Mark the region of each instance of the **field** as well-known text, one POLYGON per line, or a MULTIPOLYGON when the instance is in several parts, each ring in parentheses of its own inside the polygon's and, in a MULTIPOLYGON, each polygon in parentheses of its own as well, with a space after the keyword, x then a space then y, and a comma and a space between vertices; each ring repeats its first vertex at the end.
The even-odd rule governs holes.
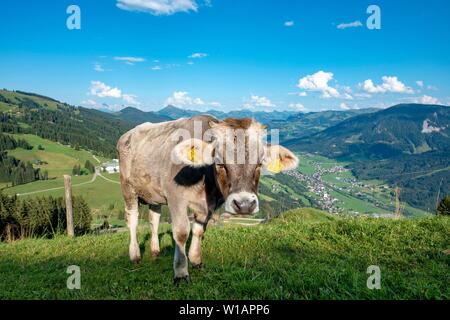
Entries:
MULTIPOLYGON (((58 143, 47 140, 34 135, 22 135, 16 134, 12 136, 16 139, 21 139, 25 140, 34 147, 32 150, 25 150, 20 148, 7 152, 12 156, 23 161, 28 161, 34 164, 34 168, 39 168, 43 171, 47 170, 50 178, 61 177, 65 174, 71 174, 73 168, 76 164, 80 164, 83 168, 86 161, 88 160, 97 166, 98 162, 90 152, 83 150, 77 151, 69 146, 65 146, 58 143), (35 164, 39 161, 48 163, 47 164, 39 165, 35 164), (44 150, 37 150, 40 144, 44 150)), ((101 162, 103 162, 107 159, 100 157, 95 157, 101 162)))
POLYGON ((204 270, 191 270, 191 284, 182 284, 178 289, 172 285, 172 264, 173 250, 169 225, 162 225, 160 231, 162 242, 162 255, 156 259, 150 257, 148 228, 141 229, 140 238, 143 261, 141 265, 133 266, 127 257, 128 233, 121 233, 97 236, 89 235, 70 240, 61 236, 53 240, 31 239, 0 245, 0 299, 259 299, 450 299, 450 291, 448 285, 449 243, 448 232, 450 225, 448 218, 431 218, 395 220, 360 218, 340 219, 312 209, 300 209, 286 214, 267 224, 247 228, 235 226, 211 227, 205 236, 203 253, 205 266, 204 270), (70 291, 66 288, 67 268, 71 265, 81 266, 81 290, 70 291), (381 271, 381 290, 369 290, 366 284, 368 277, 367 268, 372 265, 379 266, 381 271))

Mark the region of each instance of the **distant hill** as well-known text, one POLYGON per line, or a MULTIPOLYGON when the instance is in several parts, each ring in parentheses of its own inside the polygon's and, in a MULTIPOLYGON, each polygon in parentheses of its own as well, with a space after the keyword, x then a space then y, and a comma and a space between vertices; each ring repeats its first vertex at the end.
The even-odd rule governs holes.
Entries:
POLYGON ((288 140, 297 139, 311 135, 326 129, 352 117, 362 114, 374 113, 380 110, 378 109, 371 108, 369 109, 359 109, 344 111, 337 111, 331 110, 318 112, 302 113, 298 113, 291 115, 285 119, 272 119, 267 123, 273 128, 280 129, 280 139, 283 143, 288 140))
POLYGON ((392 186, 399 186, 402 190, 401 199, 416 207, 431 211, 435 209, 437 195, 450 194, 450 107, 433 105, 409 104, 402 104, 378 112, 360 115, 350 118, 311 136, 290 140, 285 143, 293 150, 320 154, 333 158, 352 162, 348 165, 359 179, 373 179, 386 181, 392 186))
POLYGON ((134 125, 137 125, 146 122, 157 123, 171 120, 174 118, 153 112, 145 112, 132 107, 128 107, 114 114, 115 116, 134 125))
POLYGON ((328 157, 354 160, 363 159, 387 159, 406 154, 419 154, 431 151, 441 151, 450 150, 450 107, 432 105, 410 104, 403 104, 373 113, 359 115, 350 118, 311 136, 289 140, 286 144, 297 150, 319 153, 328 157))

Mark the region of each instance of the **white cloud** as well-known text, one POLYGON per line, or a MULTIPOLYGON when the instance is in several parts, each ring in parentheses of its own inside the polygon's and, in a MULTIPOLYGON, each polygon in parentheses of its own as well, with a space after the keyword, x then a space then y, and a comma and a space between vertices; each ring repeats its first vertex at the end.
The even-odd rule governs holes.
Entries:
POLYGON ((168 105, 172 105, 178 107, 198 106, 202 106, 206 104, 205 103, 202 99, 198 98, 194 98, 190 97, 188 92, 182 91, 177 91, 173 93, 171 97, 167 98, 165 104, 168 105))
POLYGON ((363 89, 365 91, 372 94, 389 92, 394 93, 402 93, 413 94, 414 90, 412 88, 408 87, 403 83, 395 76, 383 76, 382 79, 383 83, 380 85, 375 85, 371 79, 366 80, 360 85, 363 89))
POLYGON ((429 85, 427 87, 428 90, 436 91, 439 89, 435 86, 429 85))
POLYGON ((284 24, 284 26, 289 27, 295 26, 293 25, 295 24, 294 21, 286 21, 284 24))
POLYGON ((308 91, 312 91, 321 92, 323 98, 337 98, 342 97, 338 91, 338 90, 328 85, 328 84, 333 78, 333 73, 329 72, 319 71, 312 75, 308 75, 303 78, 299 80, 297 87, 308 91))
POLYGON ((416 98, 416 102, 423 104, 441 104, 439 100, 439 99, 436 98, 431 96, 425 95, 421 97, 420 96, 417 100, 416 98))
POLYGON ((208 56, 208 54, 204 53, 195 53, 191 54, 188 58, 193 59, 199 59, 204 58, 208 56))
POLYGON ((350 110, 350 108, 347 104, 343 103, 341 103, 340 106, 341 109, 344 110, 350 110))
POLYGON ((192 11, 197 12, 198 6, 195 0, 117 0, 117 7, 124 10, 133 11, 147 12, 154 15, 172 15, 178 12, 187 12, 192 11))
POLYGON ((146 60, 146 59, 139 57, 114 57, 114 60, 121 61, 122 61, 129 65, 134 65, 136 63, 145 62, 146 60))
POLYGON ((130 105, 140 105, 141 103, 137 100, 137 96, 129 94, 123 94, 123 96, 122 97, 125 102, 130 105))
POLYGON ((349 23, 342 23, 337 26, 338 29, 343 29, 350 28, 361 27, 364 25, 359 21, 360 20, 349 23))
POLYGON ((424 86, 424 81, 420 80, 416 81, 417 86, 421 87, 422 89, 424 86))
POLYGON ((219 102, 210 102, 209 105, 215 108, 219 108, 223 105, 219 102))
POLYGON ((156 71, 162 70, 163 69, 159 66, 155 66, 151 68, 151 70, 156 71))
POLYGON ((102 98, 108 97, 111 98, 120 98, 122 97, 122 93, 120 89, 111 87, 99 81, 93 81, 91 82, 90 93, 91 95, 96 96, 102 98))
POLYGON ((244 108, 250 109, 254 109, 258 107, 271 108, 275 107, 275 106, 271 101, 271 100, 266 97, 262 96, 252 95, 249 101, 244 104, 244 108))
POLYGON ((306 112, 309 110, 302 104, 300 103, 291 103, 290 105, 289 103, 289 108, 295 111, 306 112))
POLYGON ((94 64, 94 70, 97 72, 103 72, 105 71, 102 66, 98 63, 94 64))

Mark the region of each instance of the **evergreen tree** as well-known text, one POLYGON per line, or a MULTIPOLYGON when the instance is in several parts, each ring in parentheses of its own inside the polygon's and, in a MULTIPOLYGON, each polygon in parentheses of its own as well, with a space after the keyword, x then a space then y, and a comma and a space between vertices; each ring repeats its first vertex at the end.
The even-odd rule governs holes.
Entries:
POLYGON ((448 196, 446 196, 440 203, 437 209, 437 214, 440 215, 444 215, 449 216, 450 214, 450 195, 448 196))

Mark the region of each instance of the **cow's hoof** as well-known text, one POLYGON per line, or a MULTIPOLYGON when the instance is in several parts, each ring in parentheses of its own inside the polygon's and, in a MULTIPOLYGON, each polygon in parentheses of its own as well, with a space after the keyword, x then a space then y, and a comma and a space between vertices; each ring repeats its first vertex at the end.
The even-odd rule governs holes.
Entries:
POLYGON ((137 265, 141 263, 141 258, 139 257, 135 257, 137 258, 132 258, 131 261, 134 265, 137 265))
POLYGON ((203 263, 198 263, 200 264, 192 264, 192 268, 198 270, 203 270, 204 268, 204 267, 203 263))
POLYGON ((160 253, 160 251, 152 251, 152 253, 151 253, 153 258, 159 257, 160 253))
POLYGON ((177 286, 181 283, 183 283, 181 282, 190 283, 190 278, 188 274, 187 276, 177 277, 174 278, 174 285, 177 286))

